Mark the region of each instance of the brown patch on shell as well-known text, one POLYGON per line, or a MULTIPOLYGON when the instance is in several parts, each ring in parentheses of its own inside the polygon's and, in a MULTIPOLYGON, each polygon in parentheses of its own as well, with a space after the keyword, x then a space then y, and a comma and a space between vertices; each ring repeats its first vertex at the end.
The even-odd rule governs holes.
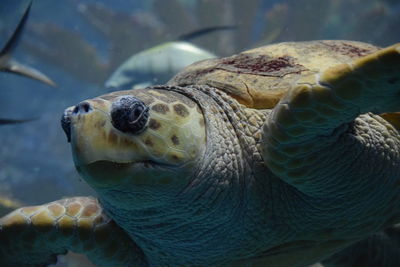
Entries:
POLYGON ((175 112, 180 116, 183 117, 187 117, 189 114, 189 112, 186 107, 182 104, 175 104, 173 107, 175 112))
POLYGON ((160 103, 154 105, 150 108, 154 111, 158 113, 165 114, 168 112, 169 112, 169 108, 168 105, 160 103))
POLYGON ((307 70, 304 66, 297 63, 296 62, 295 58, 287 55, 279 57, 273 57, 265 55, 256 55, 245 53, 241 54, 230 57, 223 59, 221 63, 217 65, 217 68, 229 71, 233 71, 239 73, 254 74, 256 75, 273 76, 281 77, 287 74, 294 73, 300 74, 303 71, 307 70))
POLYGON ((150 119, 148 127, 151 129, 156 130, 160 128, 161 126, 161 125, 158 121, 154 119, 150 119))
POLYGON ((344 55, 346 55, 352 57, 360 57, 365 56, 375 51, 372 50, 363 48, 347 43, 337 43, 339 42, 331 43, 326 43, 324 42, 322 43, 329 47, 331 51, 344 55))

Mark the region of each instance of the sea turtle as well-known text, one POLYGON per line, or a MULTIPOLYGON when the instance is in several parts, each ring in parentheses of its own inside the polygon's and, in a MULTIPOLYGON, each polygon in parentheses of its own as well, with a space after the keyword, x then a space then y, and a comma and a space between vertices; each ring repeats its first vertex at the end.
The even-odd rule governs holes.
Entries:
POLYGON ((115 92, 82 102, 65 110, 62 119, 62 125, 71 144, 74 161, 78 172, 98 192, 98 198, 80 197, 64 199, 39 206, 21 208, 0 219, 0 261, 2 265, 45 264, 69 250, 85 254, 99 266, 302 266, 313 263, 400 221, 400 113, 396 113, 400 106, 400 44, 381 49, 370 44, 348 41, 311 41, 275 44, 250 50, 228 58, 212 59, 193 64, 174 77, 168 84, 141 89, 115 92))

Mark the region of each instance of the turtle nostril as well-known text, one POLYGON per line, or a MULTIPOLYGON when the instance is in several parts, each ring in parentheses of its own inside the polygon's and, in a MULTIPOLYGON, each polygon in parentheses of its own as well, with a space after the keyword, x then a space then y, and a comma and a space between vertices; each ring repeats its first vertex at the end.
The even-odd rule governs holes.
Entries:
POLYGON ((89 103, 85 101, 83 102, 82 102, 75 106, 72 112, 73 114, 88 113, 91 109, 91 107, 89 103))
POLYGON ((120 98, 120 99, 113 103, 111 113, 112 123, 115 128, 123 132, 128 132, 134 134, 138 134, 144 130, 148 120, 148 113, 149 109, 143 102, 136 98, 131 96, 124 96, 120 98))

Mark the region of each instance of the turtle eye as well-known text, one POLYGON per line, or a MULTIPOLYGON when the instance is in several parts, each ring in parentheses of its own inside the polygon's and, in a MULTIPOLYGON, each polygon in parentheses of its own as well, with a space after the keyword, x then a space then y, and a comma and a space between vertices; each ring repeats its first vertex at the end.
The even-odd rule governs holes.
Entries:
POLYGON ((128 132, 132 134, 138 134, 142 132, 145 128, 148 120, 148 114, 149 109, 143 102, 136 98, 131 96, 123 96, 116 101, 112 104, 111 115, 112 123, 115 128, 123 132, 128 132))

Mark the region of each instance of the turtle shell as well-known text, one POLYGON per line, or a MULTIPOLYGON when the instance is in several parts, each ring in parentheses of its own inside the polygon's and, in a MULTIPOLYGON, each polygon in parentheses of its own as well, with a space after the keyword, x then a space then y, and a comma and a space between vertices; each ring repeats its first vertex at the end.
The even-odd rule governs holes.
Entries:
POLYGON ((379 47, 364 43, 351 41, 338 41, 329 40, 325 41, 293 42, 280 43, 252 49, 230 57, 199 61, 187 67, 170 80, 168 84, 181 86, 194 85, 207 85, 222 90, 249 108, 266 109, 273 108, 291 86, 295 82, 302 76, 318 73, 332 66, 343 63, 349 63, 356 59, 377 51, 379 47))

